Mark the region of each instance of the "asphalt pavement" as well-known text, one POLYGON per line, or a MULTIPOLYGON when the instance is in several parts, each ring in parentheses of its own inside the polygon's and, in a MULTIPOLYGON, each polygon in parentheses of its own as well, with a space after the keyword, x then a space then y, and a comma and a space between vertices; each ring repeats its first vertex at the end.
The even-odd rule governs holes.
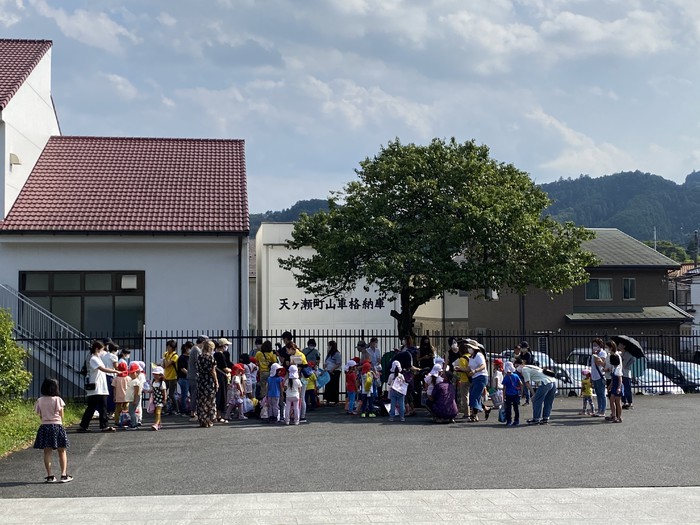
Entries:
MULTIPOLYGON (((605 423, 599 418, 578 416, 579 400, 575 398, 556 399, 550 426, 508 428, 496 421, 495 413, 488 422, 435 425, 424 414, 391 424, 387 418, 366 419, 347 416, 338 408, 325 408, 309 413, 309 423, 296 426, 270 425, 253 419, 202 429, 187 419, 173 416, 164 418, 163 429, 156 432, 145 429, 131 432, 77 434, 70 428, 69 471, 76 479, 68 484, 45 485, 42 452, 29 448, 0 460, 0 498, 66 498, 70 497, 364 491, 579 488, 700 486, 700 455, 696 453, 700 436, 700 395, 636 397, 634 410, 625 412, 622 424, 605 423)), ((531 414, 530 407, 523 407, 523 421, 531 414)))

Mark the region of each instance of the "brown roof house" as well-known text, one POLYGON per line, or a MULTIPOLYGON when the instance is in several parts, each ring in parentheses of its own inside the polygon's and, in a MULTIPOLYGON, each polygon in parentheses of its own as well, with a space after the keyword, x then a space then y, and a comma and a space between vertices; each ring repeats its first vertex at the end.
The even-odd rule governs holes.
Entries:
MULTIPOLYGON (((49 96, 18 100, 38 69, 50 50, 51 42, 0 41, 0 104, 3 119, 10 114, 17 122, 28 121, 27 115, 44 119, 44 127, 49 131, 34 164, 29 150, 14 149, 24 168, 33 165, 15 197, 4 201, 12 204, 0 225, 0 294, 10 289, 46 309, 68 325, 91 337, 140 338, 145 331, 193 331, 215 334, 248 328, 248 206, 244 141, 238 140, 59 136, 49 96), (24 64, 7 68, 7 63, 24 64)), ((5 167, 16 168, 5 150, 5 167)), ((40 85, 49 86, 46 77, 40 85)), ((7 123, 1 129, 9 133, 7 123)))
POLYGON ((632 334, 662 332, 679 334, 681 325, 690 321, 693 317, 669 301, 668 281, 670 271, 678 268, 679 264, 619 230, 612 228, 590 228, 597 236, 584 244, 584 248, 598 256, 599 265, 588 268, 590 281, 553 298, 541 291, 535 290, 523 296, 501 292, 497 301, 486 301, 470 298, 468 309, 469 326, 471 332, 500 331, 511 331, 523 333, 561 331, 595 332, 601 334, 626 332, 632 334))

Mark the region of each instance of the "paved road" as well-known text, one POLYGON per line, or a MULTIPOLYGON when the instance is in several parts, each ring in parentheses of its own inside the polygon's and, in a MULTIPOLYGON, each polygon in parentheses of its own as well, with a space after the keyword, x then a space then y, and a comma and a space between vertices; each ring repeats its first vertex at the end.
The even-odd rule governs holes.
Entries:
POLYGON ((0 460, 0 498, 42 498, 59 497, 216 494, 449 489, 534 489, 539 488, 700 486, 700 454, 696 453, 700 436, 700 395, 637 397, 635 411, 626 412, 623 424, 611 424, 577 415, 578 399, 557 399, 552 422, 548 427, 508 428, 492 420, 476 424, 434 425, 422 417, 411 418, 405 423, 389 423, 386 418, 366 419, 344 416, 339 409, 324 409, 310 414, 310 424, 288 427, 251 421, 202 429, 182 418, 166 418, 163 431, 80 434, 70 432, 69 470, 76 480, 68 484, 47 486, 41 483, 44 473, 40 451, 29 449, 0 460))

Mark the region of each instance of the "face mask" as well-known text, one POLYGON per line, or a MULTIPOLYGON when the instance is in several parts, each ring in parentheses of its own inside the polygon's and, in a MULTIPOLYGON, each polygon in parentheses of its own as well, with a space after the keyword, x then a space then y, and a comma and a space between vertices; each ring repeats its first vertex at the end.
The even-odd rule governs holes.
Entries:
POLYGON ((457 343, 453 343, 451 346, 452 351, 453 350, 457 350, 458 349, 458 345, 457 343))
POLYGON ((521 365, 516 368, 516 369, 518 372, 522 372, 523 370, 523 366, 521 365))
POLYGON ((592 349, 597 352, 598 350, 599 352, 600 348, 597 344, 593 344, 595 345, 592 345, 592 349))
POLYGON ((317 347, 314 345, 309 345, 309 348, 314 349, 317 347))

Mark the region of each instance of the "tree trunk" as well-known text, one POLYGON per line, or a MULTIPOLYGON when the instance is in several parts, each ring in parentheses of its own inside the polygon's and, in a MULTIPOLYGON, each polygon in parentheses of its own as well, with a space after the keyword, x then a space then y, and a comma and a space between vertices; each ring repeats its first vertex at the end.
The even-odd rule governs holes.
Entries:
POLYGON ((410 335, 415 338, 415 334, 413 329, 415 320, 413 317, 416 309, 412 307, 410 289, 404 288, 401 293, 401 311, 392 310, 390 314, 397 320, 399 337, 403 337, 407 335, 410 335))

